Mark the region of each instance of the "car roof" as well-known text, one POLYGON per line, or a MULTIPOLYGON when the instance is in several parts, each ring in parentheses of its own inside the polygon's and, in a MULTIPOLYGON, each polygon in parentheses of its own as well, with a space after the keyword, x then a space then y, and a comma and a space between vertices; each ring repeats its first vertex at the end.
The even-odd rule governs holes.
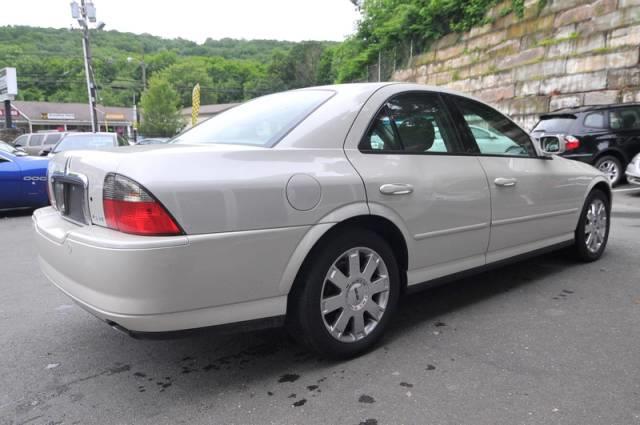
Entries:
POLYGON ((297 90, 331 90, 338 93, 342 93, 358 91, 363 92, 368 91, 372 94, 381 88, 393 85, 404 91, 429 91, 450 94, 474 100, 481 103, 486 104, 486 102, 478 98, 465 93, 449 89, 441 86, 437 86, 422 84, 407 82, 370 82, 366 83, 356 83, 338 84, 303 88, 297 90))
POLYGON ((640 103, 635 102, 631 103, 614 104, 596 105, 584 105, 580 106, 563 108, 552 111, 548 113, 542 114, 541 117, 548 117, 548 118, 556 116, 569 115, 587 112, 612 109, 626 107, 636 107, 640 106, 640 103))

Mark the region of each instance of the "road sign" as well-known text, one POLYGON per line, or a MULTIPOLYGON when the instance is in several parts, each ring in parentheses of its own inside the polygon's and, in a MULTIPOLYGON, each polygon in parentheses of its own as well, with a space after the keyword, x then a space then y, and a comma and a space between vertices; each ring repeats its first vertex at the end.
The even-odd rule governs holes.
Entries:
POLYGON ((4 68, 0 70, 0 101, 13 100, 18 93, 17 79, 16 74, 16 68, 4 68))

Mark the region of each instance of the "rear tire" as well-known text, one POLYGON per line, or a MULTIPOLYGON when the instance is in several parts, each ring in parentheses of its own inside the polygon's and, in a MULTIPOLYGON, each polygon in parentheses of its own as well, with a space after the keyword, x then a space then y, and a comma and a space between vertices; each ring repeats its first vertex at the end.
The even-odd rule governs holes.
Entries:
POLYGON ((400 277, 397 262, 387 242, 374 232, 357 228, 335 233, 312 250, 297 279, 290 297, 287 325, 289 332, 295 339, 324 356, 334 358, 348 358, 356 356, 372 348, 383 334, 396 309, 400 292, 400 277))
POLYGON ((586 262, 591 262, 600 258, 606 247, 608 240, 610 224, 610 213, 611 207, 609 199, 605 193, 596 189, 591 192, 587 198, 576 229, 575 234, 574 252, 579 260, 586 262))
POLYGON ((610 155, 605 155, 597 160, 594 166, 606 174, 610 181, 612 186, 616 185, 620 183, 624 180, 624 172, 622 163, 617 157, 610 155))

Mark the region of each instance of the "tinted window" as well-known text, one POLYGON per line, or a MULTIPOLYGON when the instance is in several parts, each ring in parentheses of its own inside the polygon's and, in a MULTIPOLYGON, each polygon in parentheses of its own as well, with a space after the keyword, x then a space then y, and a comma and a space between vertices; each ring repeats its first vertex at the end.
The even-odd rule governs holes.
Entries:
POLYGON ((388 101, 374 119, 367 134, 361 142, 359 147, 361 151, 368 152, 382 151, 387 152, 438 153, 455 152, 452 133, 446 114, 437 95, 429 94, 404 94, 396 97, 388 101))
POLYGON ((28 135, 23 135, 14 140, 14 146, 18 147, 22 147, 26 145, 28 140, 28 135))
POLYGON ((566 134, 571 133, 571 129, 576 120, 575 116, 557 117, 550 116, 546 117, 543 116, 533 130, 534 133, 539 132, 549 133, 566 134))
POLYGON ((44 142, 45 145, 52 145, 56 143, 61 139, 62 135, 59 133, 54 133, 47 135, 47 136, 44 142))
POLYGON ((481 154, 513 156, 536 157, 536 153, 530 138, 525 132, 503 115, 497 111, 483 104, 464 98, 456 97, 455 102, 469 127, 471 133, 475 140, 481 154), (489 135, 489 137, 477 137, 480 133, 489 135))
POLYGON ((585 116, 584 122, 584 126, 586 127, 595 128, 604 128, 604 113, 602 112, 595 112, 589 114, 585 116))
POLYGON ((35 134, 37 135, 32 135, 29 144, 29 146, 41 146, 43 142, 45 135, 41 134, 35 134))
POLYGON ((625 130, 632 129, 636 129, 640 128, 640 107, 630 107, 628 108, 622 108, 616 109, 609 111, 609 117, 610 127, 613 129, 620 129, 625 130))
POLYGON ((323 90, 301 90, 275 94, 262 97, 233 108, 210 119, 177 136, 170 142, 189 144, 241 144, 268 147, 272 146, 276 143, 318 107, 333 95, 333 91, 323 90))
POLYGON ((84 134, 80 134, 70 135, 62 139, 62 140, 54 149, 53 153, 70 150, 87 149, 91 150, 114 147, 114 143, 113 136, 109 135, 103 135, 88 133, 84 134))

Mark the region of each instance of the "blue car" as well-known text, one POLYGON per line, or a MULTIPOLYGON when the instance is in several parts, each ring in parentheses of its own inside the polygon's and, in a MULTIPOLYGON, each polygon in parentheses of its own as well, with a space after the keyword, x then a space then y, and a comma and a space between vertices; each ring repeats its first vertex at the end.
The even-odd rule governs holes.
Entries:
POLYGON ((0 148, 0 210, 6 210, 24 208, 37 208, 49 204, 47 189, 47 169, 49 160, 47 158, 31 157, 20 151, 8 145, 3 144, 0 148))

